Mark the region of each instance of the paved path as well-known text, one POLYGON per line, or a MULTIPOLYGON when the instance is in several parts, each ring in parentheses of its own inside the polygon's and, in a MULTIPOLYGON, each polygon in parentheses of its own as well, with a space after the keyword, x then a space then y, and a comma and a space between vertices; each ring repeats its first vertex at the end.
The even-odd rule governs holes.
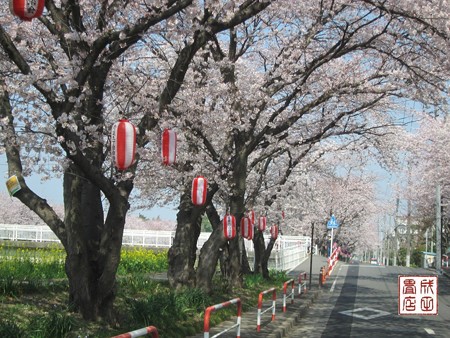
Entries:
MULTIPOLYGON (((280 285, 280 291, 277 295, 275 320, 271 322, 271 312, 269 311, 262 315, 261 326, 261 330, 257 333, 257 308, 256 306, 242 313, 240 333, 240 337, 245 338, 279 338, 288 336, 294 330, 296 325, 298 330, 299 322, 313 302, 317 300, 322 291, 318 286, 320 268, 325 265, 327 261, 325 257, 313 255, 311 285, 309 283, 310 259, 309 257, 304 260, 294 269, 288 273, 289 278, 293 278, 297 281, 299 273, 304 271, 308 273, 307 284, 308 292, 298 296, 298 289, 296 286, 295 299, 293 305, 287 300, 287 312, 282 312, 283 295, 282 294, 282 285, 280 285)), ((209 336, 211 337, 233 326, 236 322, 236 317, 231 320, 225 321, 210 329, 209 336)), ((226 338, 236 337, 236 329, 233 329, 219 336, 226 338)), ((271 305, 270 301, 271 297, 265 296, 268 300, 264 302, 263 311, 271 305)), ((186 338, 204 338, 204 332, 186 338)), ((450 269, 443 269, 445 275, 450 276, 450 269)), ((211 316, 215 316, 213 312, 211 316)))
MULTIPOLYGON (((293 278, 296 282, 294 303, 292 305, 290 299, 287 300, 286 312, 282 312, 283 304, 283 297, 282 293, 283 285, 280 285, 277 295, 275 320, 271 322, 271 312, 269 311, 262 315, 260 332, 257 332, 257 306, 254 307, 242 313, 240 333, 240 337, 245 338, 275 338, 287 336, 287 334, 299 320, 309 307, 317 298, 321 291, 318 284, 320 267, 326 265, 326 257, 313 255, 312 268, 311 287, 309 283, 310 259, 309 257, 299 263, 299 265, 288 274, 289 278, 293 278), (301 271, 307 272, 308 276, 307 281, 307 286, 308 290, 306 294, 302 293, 299 298, 298 293, 297 279, 301 271)), ((226 321, 210 329, 210 337, 231 327, 236 323, 236 317, 232 320, 226 321)), ((232 329, 219 337, 236 337, 236 329, 232 329)), ((271 305, 271 297, 266 296, 267 300, 263 304, 263 311, 271 305)), ((204 338, 204 332, 188 338, 204 338)), ((289 286, 288 293, 292 290, 289 286)), ((213 312, 211 316, 215 316, 213 312)))

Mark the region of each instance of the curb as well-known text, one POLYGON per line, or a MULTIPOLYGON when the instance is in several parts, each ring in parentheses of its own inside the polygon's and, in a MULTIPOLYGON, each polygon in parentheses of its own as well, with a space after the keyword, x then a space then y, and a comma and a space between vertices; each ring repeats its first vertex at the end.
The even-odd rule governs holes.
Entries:
POLYGON ((281 338, 286 336, 292 329, 301 319, 306 313, 309 308, 317 299, 322 292, 322 288, 318 290, 311 291, 307 291, 315 294, 311 297, 298 309, 294 315, 284 321, 282 325, 281 325, 266 337, 268 338, 281 338))

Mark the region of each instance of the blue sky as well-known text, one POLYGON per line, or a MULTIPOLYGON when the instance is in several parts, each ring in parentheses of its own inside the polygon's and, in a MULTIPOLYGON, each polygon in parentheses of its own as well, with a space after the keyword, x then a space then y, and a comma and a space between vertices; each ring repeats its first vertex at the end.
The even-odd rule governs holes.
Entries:
MULTIPOLYGON (((26 177, 27 185, 36 193, 43 198, 45 198, 49 203, 54 205, 63 204, 62 179, 54 178, 48 180, 42 181, 40 175, 36 174, 32 174, 30 177, 26 177)), ((169 207, 158 207, 146 210, 132 211, 131 214, 139 215, 140 214, 150 219, 157 218, 164 220, 170 220, 175 221, 177 210, 174 210, 174 205, 169 207)), ((0 155, 0 172, 3 182, 6 182, 8 175, 8 169, 5 155, 0 155)), ((6 193, 8 193, 5 183, 4 183, 2 189, 6 193)))
MULTIPOLYGON (((28 186, 41 197, 46 199, 51 204, 63 204, 62 179, 60 178, 54 178, 43 181, 42 182, 40 174, 32 174, 31 176, 26 178, 28 186)), ((145 210, 132 210, 131 214, 137 215, 141 214, 149 219, 158 218, 166 220, 176 221, 176 206, 172 205, 167 207, 157 207, 145 210)), ((374 170, 381 178, 378 184, 378 188, 379 198, 388 200, 393 199, 390 185, 397 179, 375 164, 371 166, 370 170, 374 170)), ((8 175, 8 170, 5 155, 0 155, 0 172, 4 182, 6 182, 8 175)), ((391 219, 388 218, 386 226, 391 227, 391 219)), ((4 183, 2 188, 5 193, 8 193, 4 183)))

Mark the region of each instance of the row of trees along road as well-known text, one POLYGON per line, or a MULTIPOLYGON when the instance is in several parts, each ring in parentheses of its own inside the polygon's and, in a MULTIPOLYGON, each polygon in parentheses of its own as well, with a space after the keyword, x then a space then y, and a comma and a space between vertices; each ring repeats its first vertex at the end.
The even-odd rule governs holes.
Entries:
MULTIPOLYGON (((23 22, 12 16, 4 5, 0 16, 1 70, 0 144, 7 157, 9 175, 18 175, 22 189, 14 196, 37 214, 57 234, 67 253, 66 268, 69 281, 70 300, 85 319, 94 320, 100 317, 113 320, 114 289, 124 224, 134 185, 148 202, 179 200, 176 235, 169 253, 169 281, 173 287, 195 286, 210 290, 212 277, 221 252, 228 252, 226 271, 231 288, 242 283, 242 273, 251 270, 238 238, 226 243, 219 222, 225 210, 236 216, 238 224, 245 211, 254 208, 258 213, 273 212, 272 222, 278 222, 282 208, 293 207, 293 196, 302 194, 301 186, 311 192, 316 190, 319 168, 328 173, 324 161, 349 157, 356 149, 360 163, 372 152, 389 164, 395 148, 394 136, 401 132, 393 117, 400 101, 407 99, 436 104, 445 94, 448 75, 448 1, 328 1, 255 0, 221 1, 170 0, 148 1, 46 0, 44 14, 31 22, 23 22), (138 126, 136 164, 120 173, 110 165, 110 127, 123 116, 138 126), (25 177, 34 171, 63 175, 64 218, 59 217, 48 203, 28 187, 25 177), (171 167, 163 167, 159 158, 160 134, 164 127, 176 128, 179 138, 177 163, 171 167), (209 180, 207 203, 201 208, 190 203, 190 188, 193 177, 200 174, 209 180), (214 230, 200 253, 198 267, 194 268, 196 243, 203 214, 208 216, 214 230)), ((265 246, 261 232, 253 238, 257 257, 254 271, 267 273, 267 260, 274 243, 265 246)), ((353 222, 363 223, 364 212, 355 208, 341 208, 351 213, 335 216, 348 220, 348 234, 353 222)), ((313 208, 303 203, 302 216, 312 222, 325 223, 328 213, 313 214, 313 208)), ((319 198, 310 193, 310 203, 319 198)), ((338 210, 332 204, 324 210, 338 210)), ((349 173, 343 181, 350 183, 349 173)))

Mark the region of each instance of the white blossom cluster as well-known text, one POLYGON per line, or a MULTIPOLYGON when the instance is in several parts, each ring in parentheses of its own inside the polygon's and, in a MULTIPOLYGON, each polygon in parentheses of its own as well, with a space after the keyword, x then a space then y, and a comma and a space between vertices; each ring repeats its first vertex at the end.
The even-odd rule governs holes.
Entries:
MULTIPOLYGON (((349 1, 271 1, 267 9, 231 29, 224 29, 212 36, 194 53, 186 49, 204 34, 211 34, 216 27, 235 19, 248 1, 196 1, 181 10, 169 9, 166 1, 106 2, 112 6, 102 7, 103 1, 79 0, 80 23, 74 18, 62 24, 55 13, 44 12, 43 19, 24 24, 1 8, 0 25, 17 50, 15 63, 2 48, 0 68, 8 94, 25 174, 38 170, 45 176, 62 173, 69 160, 81 154, 100 167, 104 177, 116 181, 135 180, 137 204, 143 207, 178 202, 180 194, 195 176, 202 175, 220 188, 213 200, 219 210, 225 210, 232 197, 244 194, 248 208, 257 208, 259 213, 272 213, 273 222, 279 222, 280 210, 287 210, 286 228, 293 233, 308 232, 312 223, 323 224, 331 208, 346 225, 341 234, 343 240, 348 241, 373 230, 374 216, 381 208, 374 201, 374 178, 365 172, 370 158, 387 168, 398 167, 398 155, 409 140, 398 118, 400 109, 408 116, 417 112, 404 101, 443 105, 447 99, 450 64, 448 60, 450 30, 448 1, 349 1), (136 172, 118 173, 111 165, 110 136, 111 125, 123 117, 139 127, 136 172), (169 168, 161 164, 161 131, 166 128, 173 128, 178 135, 177 163, 169 168), (173 73, 185 71, 184 76, 172 81, 173 73), (173 94, 167 105, 163 105, 164 98, 173 94), (189 62, 180 66, 189 53, 189 62), (19 61, 29 66, 21 69, 19 61)), ((67 1, 50 1, 58 9, 65 8, 67 1)), ((10 121, 2 115, 0 121, 1 132, 10 121)), ((0 137, 0 153, 7 141, 3 133, 0 137)), ((431 130, 445 130, 445 122, 431 130)), ((425 126, 435 124, 431 119, 424 121, 425 126)))

